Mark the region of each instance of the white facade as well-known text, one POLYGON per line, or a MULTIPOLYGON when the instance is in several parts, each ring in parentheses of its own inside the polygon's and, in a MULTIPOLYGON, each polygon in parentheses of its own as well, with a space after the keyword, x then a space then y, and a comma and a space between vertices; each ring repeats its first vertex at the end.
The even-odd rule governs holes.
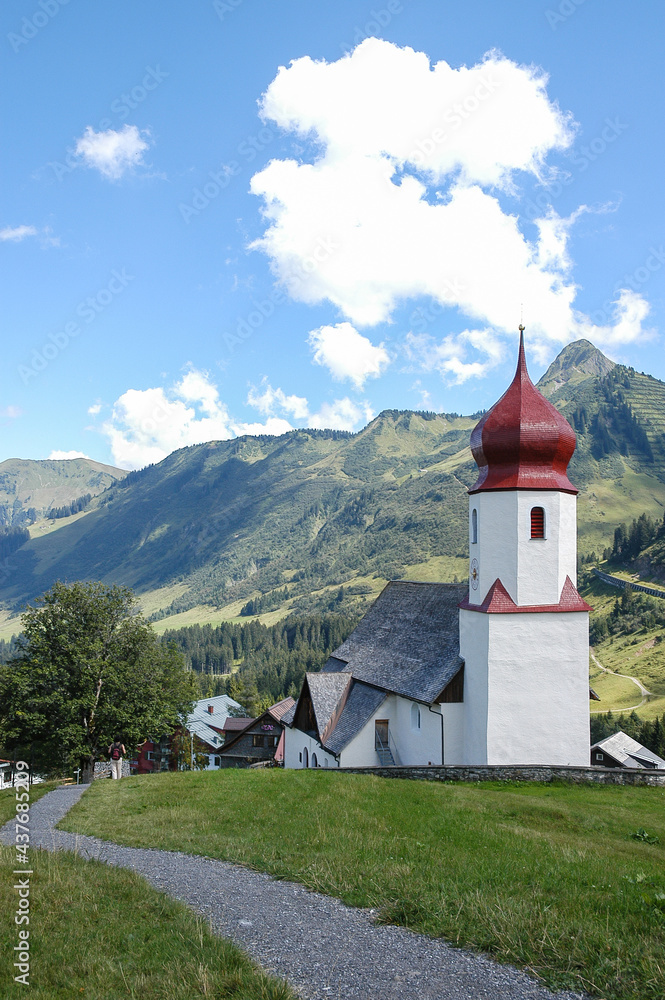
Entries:
MULTIPOLYGON (((465 662, 465 682, 461 764, 536 764, 587 765, 589 757, 588 662, 588 611, 559 611, 512 613, 484 613, 460 609, 460 654, 465 662)), ((469 496, 470 575, 469 604, 480 606, 494 582, 499 579, 517 606, 558 606, 567 576, 576 584, 576 495, 554 490, 490 490, 469 496), (544 511, 544 538, 531 538, 531 511, 536 506, 544 511)))
POLYGON ((515 603, 522 606, 558 604, 567 575, 576 584, 577 543, 576 498, 574 494, 550 490, 491 490, 471 495, 469 504, 470 604, 481 604, 494 581, 499 578, 515 603), (531 538, 531 510, 536 507, 544 509, 545 538, 531 538), (476 580, 472 575, 475 566, 476 580))
POLYGON ((465 662, 463 754, 459 760, 447 759, 445 763, 486 764, 534 764, 587 765, 589 757, 588 660, 588 612, 559 613, 487 614, 460 610, 460 650, 465 662))
POLYGON ((375 730, 377 721, 388 721, 389 745, 396 765, 438 765, 443 763, 444 720, 440 707, 455 709, 456 705, 428 706, 394 694, 389 694, 352 740, 343 748, 338 758, 323 749, 317 739, 297 729, 285 729, 285 768, 326 767, 356 767, 379 766, 381 762, 375 748, 375 730))

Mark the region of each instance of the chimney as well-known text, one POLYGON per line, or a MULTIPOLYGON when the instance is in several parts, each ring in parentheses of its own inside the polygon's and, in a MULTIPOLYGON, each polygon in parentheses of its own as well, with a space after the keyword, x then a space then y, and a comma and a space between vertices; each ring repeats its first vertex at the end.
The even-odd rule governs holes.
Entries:
POLYGON ((207 708, 208 713, 212 715, 213 713, 214 715, 214 706, 212 705, 208 705, 207 708))

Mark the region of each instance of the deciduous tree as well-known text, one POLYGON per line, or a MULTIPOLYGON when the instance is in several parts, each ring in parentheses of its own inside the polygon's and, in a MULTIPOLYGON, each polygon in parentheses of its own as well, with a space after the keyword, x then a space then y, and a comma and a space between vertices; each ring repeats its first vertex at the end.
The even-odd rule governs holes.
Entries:
POLYGON ((195 700, 195 687, 191 673, 185 672, 182 655, 172 646, 165 645, 138 612, 131 589, 94 582, 57 583, 25 612, 18 654, 0 669, 0 744, 7 753, 32 751, 35 766, 50 773, 80 766, 88 775, 117 734, 129 752, 148 737, 173 732, 195 700))

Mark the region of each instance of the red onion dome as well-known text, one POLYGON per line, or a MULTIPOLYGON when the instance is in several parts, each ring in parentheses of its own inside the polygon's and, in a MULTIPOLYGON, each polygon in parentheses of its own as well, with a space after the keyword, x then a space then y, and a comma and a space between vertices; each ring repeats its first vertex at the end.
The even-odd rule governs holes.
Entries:
POLYGON ((568 422, 531 382, 526 365, 522 325, 520 328, 520 345, 516 374, 510 386, 501 398, 482 418, 473 430, 471 437, 471 449, 479 470, 478 479, 468 493, 494 490, 521 489, 557 490, 574 494, 578 492, 567 477, 567 468, 576 446, 576 436, 568 422))

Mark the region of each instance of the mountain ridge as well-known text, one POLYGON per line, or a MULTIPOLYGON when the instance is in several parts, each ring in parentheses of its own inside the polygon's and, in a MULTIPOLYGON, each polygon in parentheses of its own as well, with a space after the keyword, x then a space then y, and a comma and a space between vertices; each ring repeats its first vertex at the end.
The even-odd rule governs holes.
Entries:
MULTIPOLYGON (((58 523, 57 530, 29 542, 14 553, 0 596, 6 607, 14 609, 50 586, 54 579, 96 579, 133 586, 139 594, 157 595, 145 605, 153 615, 171 617, 204 606, 219 617, 236 615, 247 601, 263 594, 281 598, 283 611, 324 609, 341 587, 360 595, 378 590, 383 581, 408 574, 432 579, 466 575, 467 536, 466 491, 476 476, 468 439, 478 417, 385 409, 358 433, 297 429, 280 436, 251 436, 181 448, 157 464, 124 476, 95 498, 87 511, 58 523)), ((538 384, 575 427, 579 443, 571 464, 571 479, 579 489, 580 551, 603 551, 618 523, 645 510, 655 514, 665 503, 665 383, 615 364, 585 340, 565 346, 538 384)))

